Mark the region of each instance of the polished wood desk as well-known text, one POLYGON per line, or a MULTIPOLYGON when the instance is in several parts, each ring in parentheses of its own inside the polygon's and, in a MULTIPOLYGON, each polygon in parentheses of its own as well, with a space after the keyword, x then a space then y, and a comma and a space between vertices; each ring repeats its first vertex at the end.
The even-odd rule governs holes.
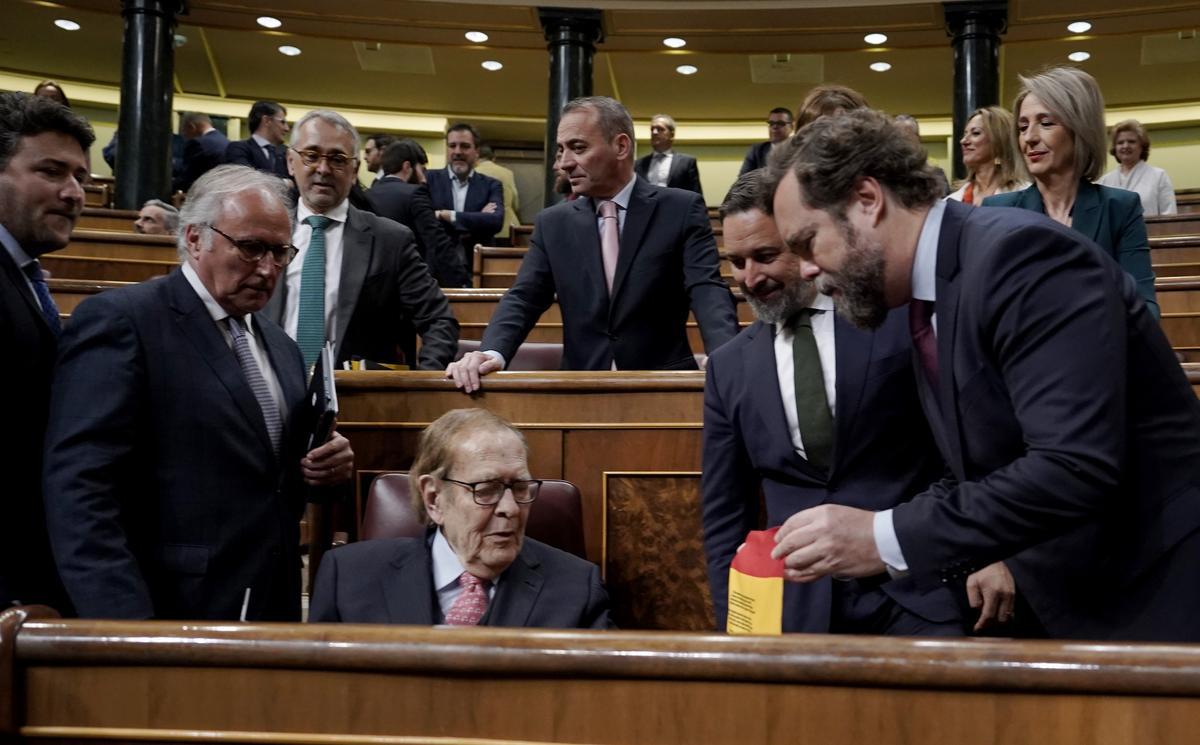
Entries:
POLYGON ((1200 213, 1184 213, 1179 214, 1144 217, 1148 235, 1152 237, 1176 235, 1193 235, 1200 234, 1200 213))
POLYGON ((127 232, 104 230, 77 229, 73 231, 68 245, 55 253, 60 256, 69 256, 126 259, 135 259, 179 262, 174 236, 144 235, 127 232))
POLYGON ((121 210, 98 207, 84 207, 83 211, 76 224, 76 230, 101 230, 122 232, 128 234, 133 234, 133 224, 139 214, 137 210, 121 210))

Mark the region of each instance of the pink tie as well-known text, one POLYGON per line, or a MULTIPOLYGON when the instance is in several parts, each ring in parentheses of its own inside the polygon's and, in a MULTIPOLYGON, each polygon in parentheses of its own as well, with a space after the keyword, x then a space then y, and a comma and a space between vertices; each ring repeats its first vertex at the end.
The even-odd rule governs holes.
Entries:
POLYGON ((910 302, 909 307, 910 332, 923 369, 927 378, 936 393, 939 386, 939 371, 936 335, 932 327, 931 319, 934 312, 934 303, 913 298, 910 302))
POLYGON ((600 233, 603 265, 608 289, 611 295, 619 253, 619 230, 618 205, 609 199, 599 202, 599 211, 602 221, 600 233))
POLYGON ((460 587, 464 588, 446 613, 445 622, 449 625, 477 625, 485 613, 488 605, 488 598, 486 582, 468 572, 463 572, 458 579, 460 587))

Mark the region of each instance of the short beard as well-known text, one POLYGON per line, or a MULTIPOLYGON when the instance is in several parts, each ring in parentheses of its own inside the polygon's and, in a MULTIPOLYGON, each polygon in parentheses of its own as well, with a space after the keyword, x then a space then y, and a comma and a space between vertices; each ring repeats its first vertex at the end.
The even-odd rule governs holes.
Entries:
POLYGON ((816 289, 824 294, 831 294, 836 289, 840 293, 835 307, 837 312, 853 325, 862 329, 874 329, 882 325, 889 312, 884 290, 885 282, 885 261, 881 247, 877 244, 868 246, 861 242, 857 233, 848 223, 843 223, 846 257, 841 270, 836 276, 821 273, 815 281, 816 289))
POLYGON ((798 278, 782 287, 777 297, 769 301, 760 300, 750 293, 744 284, 741 285, 743 295, 758 320, 768 324, 783 325, 801 310, 810 307, 817 294, 817 289, 812 282, 798 278))

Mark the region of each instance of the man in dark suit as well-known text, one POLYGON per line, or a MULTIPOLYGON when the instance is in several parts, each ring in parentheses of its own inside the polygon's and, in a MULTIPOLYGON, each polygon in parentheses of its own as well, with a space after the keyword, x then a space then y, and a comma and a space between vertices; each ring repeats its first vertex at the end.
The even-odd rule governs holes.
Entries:
POLYGON ((598 566, 524 536, 525 526, 541 485, 531 478, 527 465, 528 445, 519 429, 485 409, 457 409, 444 414, 423 432, 410 475, 414 511, 430 529, 425 539, 385 539, 352 544, 326 553, 320 566, 310 605, 310 621, 426 625, 433 624, 602 629, 610 627, 607 595, 600 581, 598 566))
MULTIPOLYGON (((704 417, 703 520, 711 589, 718 630, 726 629, 729 564, 748 532, 758 528, 760 503, 765 500, 767 527, 777 526, 802 509, 827 502, 882 509, 893 506, 940 476, 944 468, 922 416, 911 366, 911 347, 905 309, 896 309, 876 331, 860 331, 834 315, 832 301, 800 276, 800 257, 786 249, 766 205, 762 171, 754 171, 735 182, 721 208, 724 230, 724 254, 758 320, 711 356, 707 369, 704 417)), ((787 582, 784 593, 783 631, 842 632, 906 635, 962 635, 956 598, 944 586, 922 592, 910 578, 895 579, 882 575, 841 582, 826 578, 808 585, 787 582)))
POLYGON ((184 139, 183 164, 181 177, 174 183, 174 189, 185 191, 204 173, 223 163, 229 142, 225 135, 213 127, 210 117, 206 114, 195 112, 183 114, 180 124, 180 134, 184 139))
POLYGON ((337 363, 356 358, 382 364, 406 364, 415 369, 440 370, 456 355, 459 328, 446 300, 417 251, 412 231, 392 221, 352 207, 347 198, 356 177, 358 135, 351 124, 336 112, 316 109, 297 122, 287 162, 300 194, 292 242, 300 251, 265 310, 299 344, 306 364, 312 364, 326 340, 334 341, 337 363), (419 358, 415 350, 414 327, 422 339, 419 358))
POLYGON ((407 137, 390 144, 380 159, 381 178, 376 181, 368 192, 375 214, 396 221, 413 231, 420 254, 441 286, 461 287, 470 286, 470 275, 458 243, 452 240, 440 226, 434 212, 425 181, 425 154, 419 144, 407 137))
POLYGON ((286 109, 281 105, 272 101, 257 101, 252 106, 247 123, 252 134, 249 138, 228 143, 223 162, 230 164, 246 165, 283 178, 289 177, 284 145, 289 128, 286 118, 286 109))
POLYGON ((673 118, 663 113, 653 116, 651 123, 651 144, 653 152, 637 160, 635 168, 636 174, 654 186, 677 188, 695 192, 704 198, 696 160, 693 156, 675 152, 672 148, 675 135, 676 124, 673 118))
POLYGON ((41 487, 42 448, 49 404, 51 376, 60 326, 58 312, 47 288, 37 257, 65 247, 84 203, 82 185, 88 178, 86 154, 95 136, 85 120, 52 99, 23 93, 0 93, 0 348, 4 349, 4 362, 0 367, 0 386, 5 392, 8 424, 0 429, 0 470, 4 475, 0 545, 0 610, 16 602, 49 605, 66 614, 71 609, 57 575, 47 539, 41 487))
POLYGON ((198 179, 182 212, 179 243, 184 265, 163 279, 101 293, 79 304, 63 336, 53 388, 46 446, 44 483, 49 530, 59 571, 80 616, 103 618, 239 619, 297 621, 300 617, 299 521, 306 501, 303 483, 327 487, 350 479, 354 455, 341 435, 311 450, 296 418, 304 400, 305 373, 296 345, 259 312, 269 297, 282 266, 294 255, 285 187, 280 180, 240 166, 220 166, 198 179))
POLYGON ((771 110, 766 121, 768 128, 768 140, 754 145, 749 148, 739 172, 739 177, 750 171, 765 168, 768 164, 769 157, 774 146, 785 141, 791 135, 793 118, 790 110, 784 107, 777 107, 771 110))
POLYGON ((446 371, 466 393, 478 389, 480 376, 504 368, 539 317, 557 299, 563 314, 564 369, 597 370, 697 369, 686 332, 689 305, 697 320, 708 354, 736 335, 738 328, 731 292, 719 272, 719 258, 704 203, 697 194, 652 186, 633 174, 633 122, 622 104, 604 96, 573 100, 564 107, 557 134, 558 167, 568 175, 573 191, 583 198, 546 209, 537 216, 530 247, 512 288, 504 295, 484 333, 480 351, 467 354, 446 371))
POLYGON ((449 128, 446 135, 447 163, 446 169, 431 171, 427 175, 427 182, 436 215, 443 223, 443 230, 463 248, 466 266, 471 266, 474 244, 493 245, 494 236, 503 228, 507 218, 501 181, 474 170, 479 157, 480 134, 471 124, 457 123, 449 128))
POLYGON ((782 527, 777 548, 792 580, 809 581, 831 574, 863 577, 883 570, 908 571, 918 583, 955 583, 983 571, 987 584, 1017 591, 1016 622, 1054 637, 1200 641, 1200 455, 1200 406, 1156 321, 1130 279, 1097 245, 1079 234, 1028 210, 973 208, 938 201, 940 186, 922 151, 879 112, 861 110, 819 120, 800 132, 773 201, 781 233, 806 261, 805 271, 858 325, 876 326, 886 318, 888 309, 909 302, 920 393, 931 428, 953 475, 892 509, 878 513, 828 504, 796 514, 782 527))

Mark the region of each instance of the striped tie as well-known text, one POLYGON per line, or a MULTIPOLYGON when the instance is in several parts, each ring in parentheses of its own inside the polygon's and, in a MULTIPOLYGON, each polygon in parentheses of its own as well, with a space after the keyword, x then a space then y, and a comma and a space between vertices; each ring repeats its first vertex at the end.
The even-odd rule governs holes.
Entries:
POLYGON ((311 227, 311 238, 305 254, 301 275, 296 341, 301 350, 306 367, 311 367, 316 361, 325 342, 325 230, 333 220, 321 215, 311 215, 303 221, 311 227))
POLYGON ((59 311, 50 293, 42 270, 38 261, 34 260, 21 267, 23 271, 30 281, 33 288, 44 318, 55 336, 60 336, 62 329, 61 322, 59 316, 59 311))
POLYGON ((250 341, 242 319, 227 317, 228 327, 233 339, 233 347, 239 363, 263 414, 264 421, 274 452, 278 454, 282 432, 282 426, 280 412, 250 347, 250 341))

